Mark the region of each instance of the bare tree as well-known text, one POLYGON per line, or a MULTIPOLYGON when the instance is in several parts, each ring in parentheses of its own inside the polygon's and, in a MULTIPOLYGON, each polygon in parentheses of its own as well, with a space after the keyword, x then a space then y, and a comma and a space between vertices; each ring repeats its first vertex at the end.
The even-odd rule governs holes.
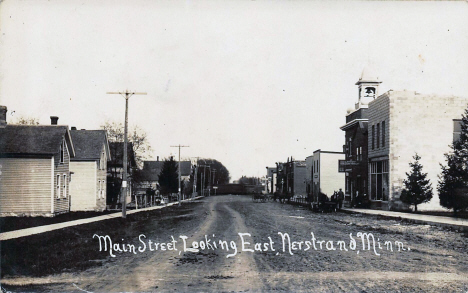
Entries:
POLYGON ((39 125, 39 119, 35 117, 29 117, 21 116, 19 117, 10 124, 27 125, 39 125))
MULTIPOLYGON (((147 134, 144 130, 137 126, 129 128, 128 135, 128 141, 132 143, 133 151, 135 156, 135 160, 138 166, 141 168, 144 160, 150 158, 152 150, 147 138, 147 134)), ((123 123, 121 123, 106 121, 101 127, 102 129, 107 130, 108 138, 110 142, 124 142, 124 128, 123 123)))

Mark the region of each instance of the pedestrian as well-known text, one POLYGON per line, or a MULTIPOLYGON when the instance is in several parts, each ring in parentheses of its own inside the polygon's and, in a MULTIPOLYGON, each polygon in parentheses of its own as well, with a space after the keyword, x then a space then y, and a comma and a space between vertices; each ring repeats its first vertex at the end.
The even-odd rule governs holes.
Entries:
POLYGON ((339 209, 341 210, 343 205, 344 195, 344 194, 341 188, 340 188, 338 192, 338 201, 339 209))

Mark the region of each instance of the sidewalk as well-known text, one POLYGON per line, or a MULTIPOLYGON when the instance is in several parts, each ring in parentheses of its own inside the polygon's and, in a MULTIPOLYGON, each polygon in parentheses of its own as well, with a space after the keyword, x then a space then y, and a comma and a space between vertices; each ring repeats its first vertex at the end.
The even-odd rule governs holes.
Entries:
MULTIPOLYGON (((54 224, 35 227, 1 233, 0 234, 0 241, 18 238, 51 231, 73 226, 75 226, 90 223, 114 218, 118 218, 122 216, 122 212, 116 212, 118 213, 109 214, 91 218, 88 218, 54 224)), ((161 209, 174 205, 178 205, 178 202, 174 202, 161 206, 157 206, 145 208, 134 210, 127 210, 127 215, 145 211, 149 211, 161 209)), ((185 199, 187 200, 182 200, 182 202, 190 201, 193 199, 185 199)), ((201 196, 193 198, 195 200, 201 198, 201 196)))
POLYGON ((455 218, 451 217, 438 216, 418 214, 399 212, 380 210, 361 209, 349 208, 344 208, 343 211, 351 213, 359 213, 373 215, 377 215, 389 218, 396 219, 403 219, 408 220, 415 223, 435 225, 437 226, 455 228, 464 231, 468 231, 468 219, 455 218))

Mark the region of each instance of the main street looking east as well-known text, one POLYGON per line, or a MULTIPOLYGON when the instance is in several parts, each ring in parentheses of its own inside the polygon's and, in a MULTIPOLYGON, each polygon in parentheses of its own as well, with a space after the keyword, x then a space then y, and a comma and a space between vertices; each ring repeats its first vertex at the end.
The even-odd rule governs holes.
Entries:
POLYGON ((2 287, 12 292, 216 292, 302 291, 323 292, 461 292, 468 290, 468 257, 466 253, 467 237, 463 232, 428 225, 412 224, 399 220, 392 220, 354 213, 317 213, 301 206, 274 202, 253 202, 250 196, 226 195, 206 197, 199 200, 184 202, 180 208, 176 205, 153 211, 146 211, 129 215, 126 220, 118 218, 6 241, 2 241, 2 287))

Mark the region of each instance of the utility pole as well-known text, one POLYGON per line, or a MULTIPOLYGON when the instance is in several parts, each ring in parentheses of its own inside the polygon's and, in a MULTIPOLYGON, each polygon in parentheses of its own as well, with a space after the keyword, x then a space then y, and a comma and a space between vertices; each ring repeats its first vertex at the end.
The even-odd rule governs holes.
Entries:
POLYGON ((216 176, 215 177, 217 170, 213 168, 212 175, 213 175, 212 178, 212 183, 214 186, 215 182, 216 176))
POLYGON ((216 195, 216 191, 217 187, 215 188, 214 189, 215 180, 214 182, 215 178, 216 169, 213 168, 213 170, 211 170, 211 175, 212 175, 211 177, 212 187, 215 191, 215 195, 216 195))
POLYGON ((170 146, 173 147, 178 147, 179 149, 179 155, 178 172, 178 183, 179 181, 178 190, 178 206, 182 205, 181 204, 181 176, 180 157, 180 149, 183 147, 190 147, 188 146, 183 146, 179 144, 178 146, 170 146))
POLYGON ((126 209, 127 187, 127 176, 128 178, 127 171, 127 161, 128 130, 128 102, 129 98, 133 95, 147 95, 147 93, 139 92, 130 92, 127 90, 124 92, 107 92, 107 94, 118 94, 123 95, 126 101, 125 108, 125 118, 124 139, 124 143, 123 166, 123 171, 122 190, 123 194, 122 213, 122 218, 126 218, 126 209))
POLYGON ((202 180, 201 182, 201 186, 202 196, 205 196, 205 192, 204 190, 206 186, 205 182, 206 180, 206 167, 210 167, 207 165, 206 166, 206 162, 204 159, 204 163, 203 165, 199 165, 199 167, 203 167, 204 169, 203 173, 201 173, 202 180))
POLYGON ((211 165, 208 165, 209 170, 208 177, 208 196, 211 196, 210 191, 211 193, 211 165))
POLYGON ((204 175, 205 174, 201 173, 201 195, 203 198, 204 194, 204 185, 203 187, 204 183, 204 175))
POLYGON ((196 191, 197 193, 197 184, 198 170, 198 166, 199 168, 198 163, 199 157, 196 157, 197 160, 195 166, 195 172, 193 186, 192 198, 196 197, 195 196, 196 191))

